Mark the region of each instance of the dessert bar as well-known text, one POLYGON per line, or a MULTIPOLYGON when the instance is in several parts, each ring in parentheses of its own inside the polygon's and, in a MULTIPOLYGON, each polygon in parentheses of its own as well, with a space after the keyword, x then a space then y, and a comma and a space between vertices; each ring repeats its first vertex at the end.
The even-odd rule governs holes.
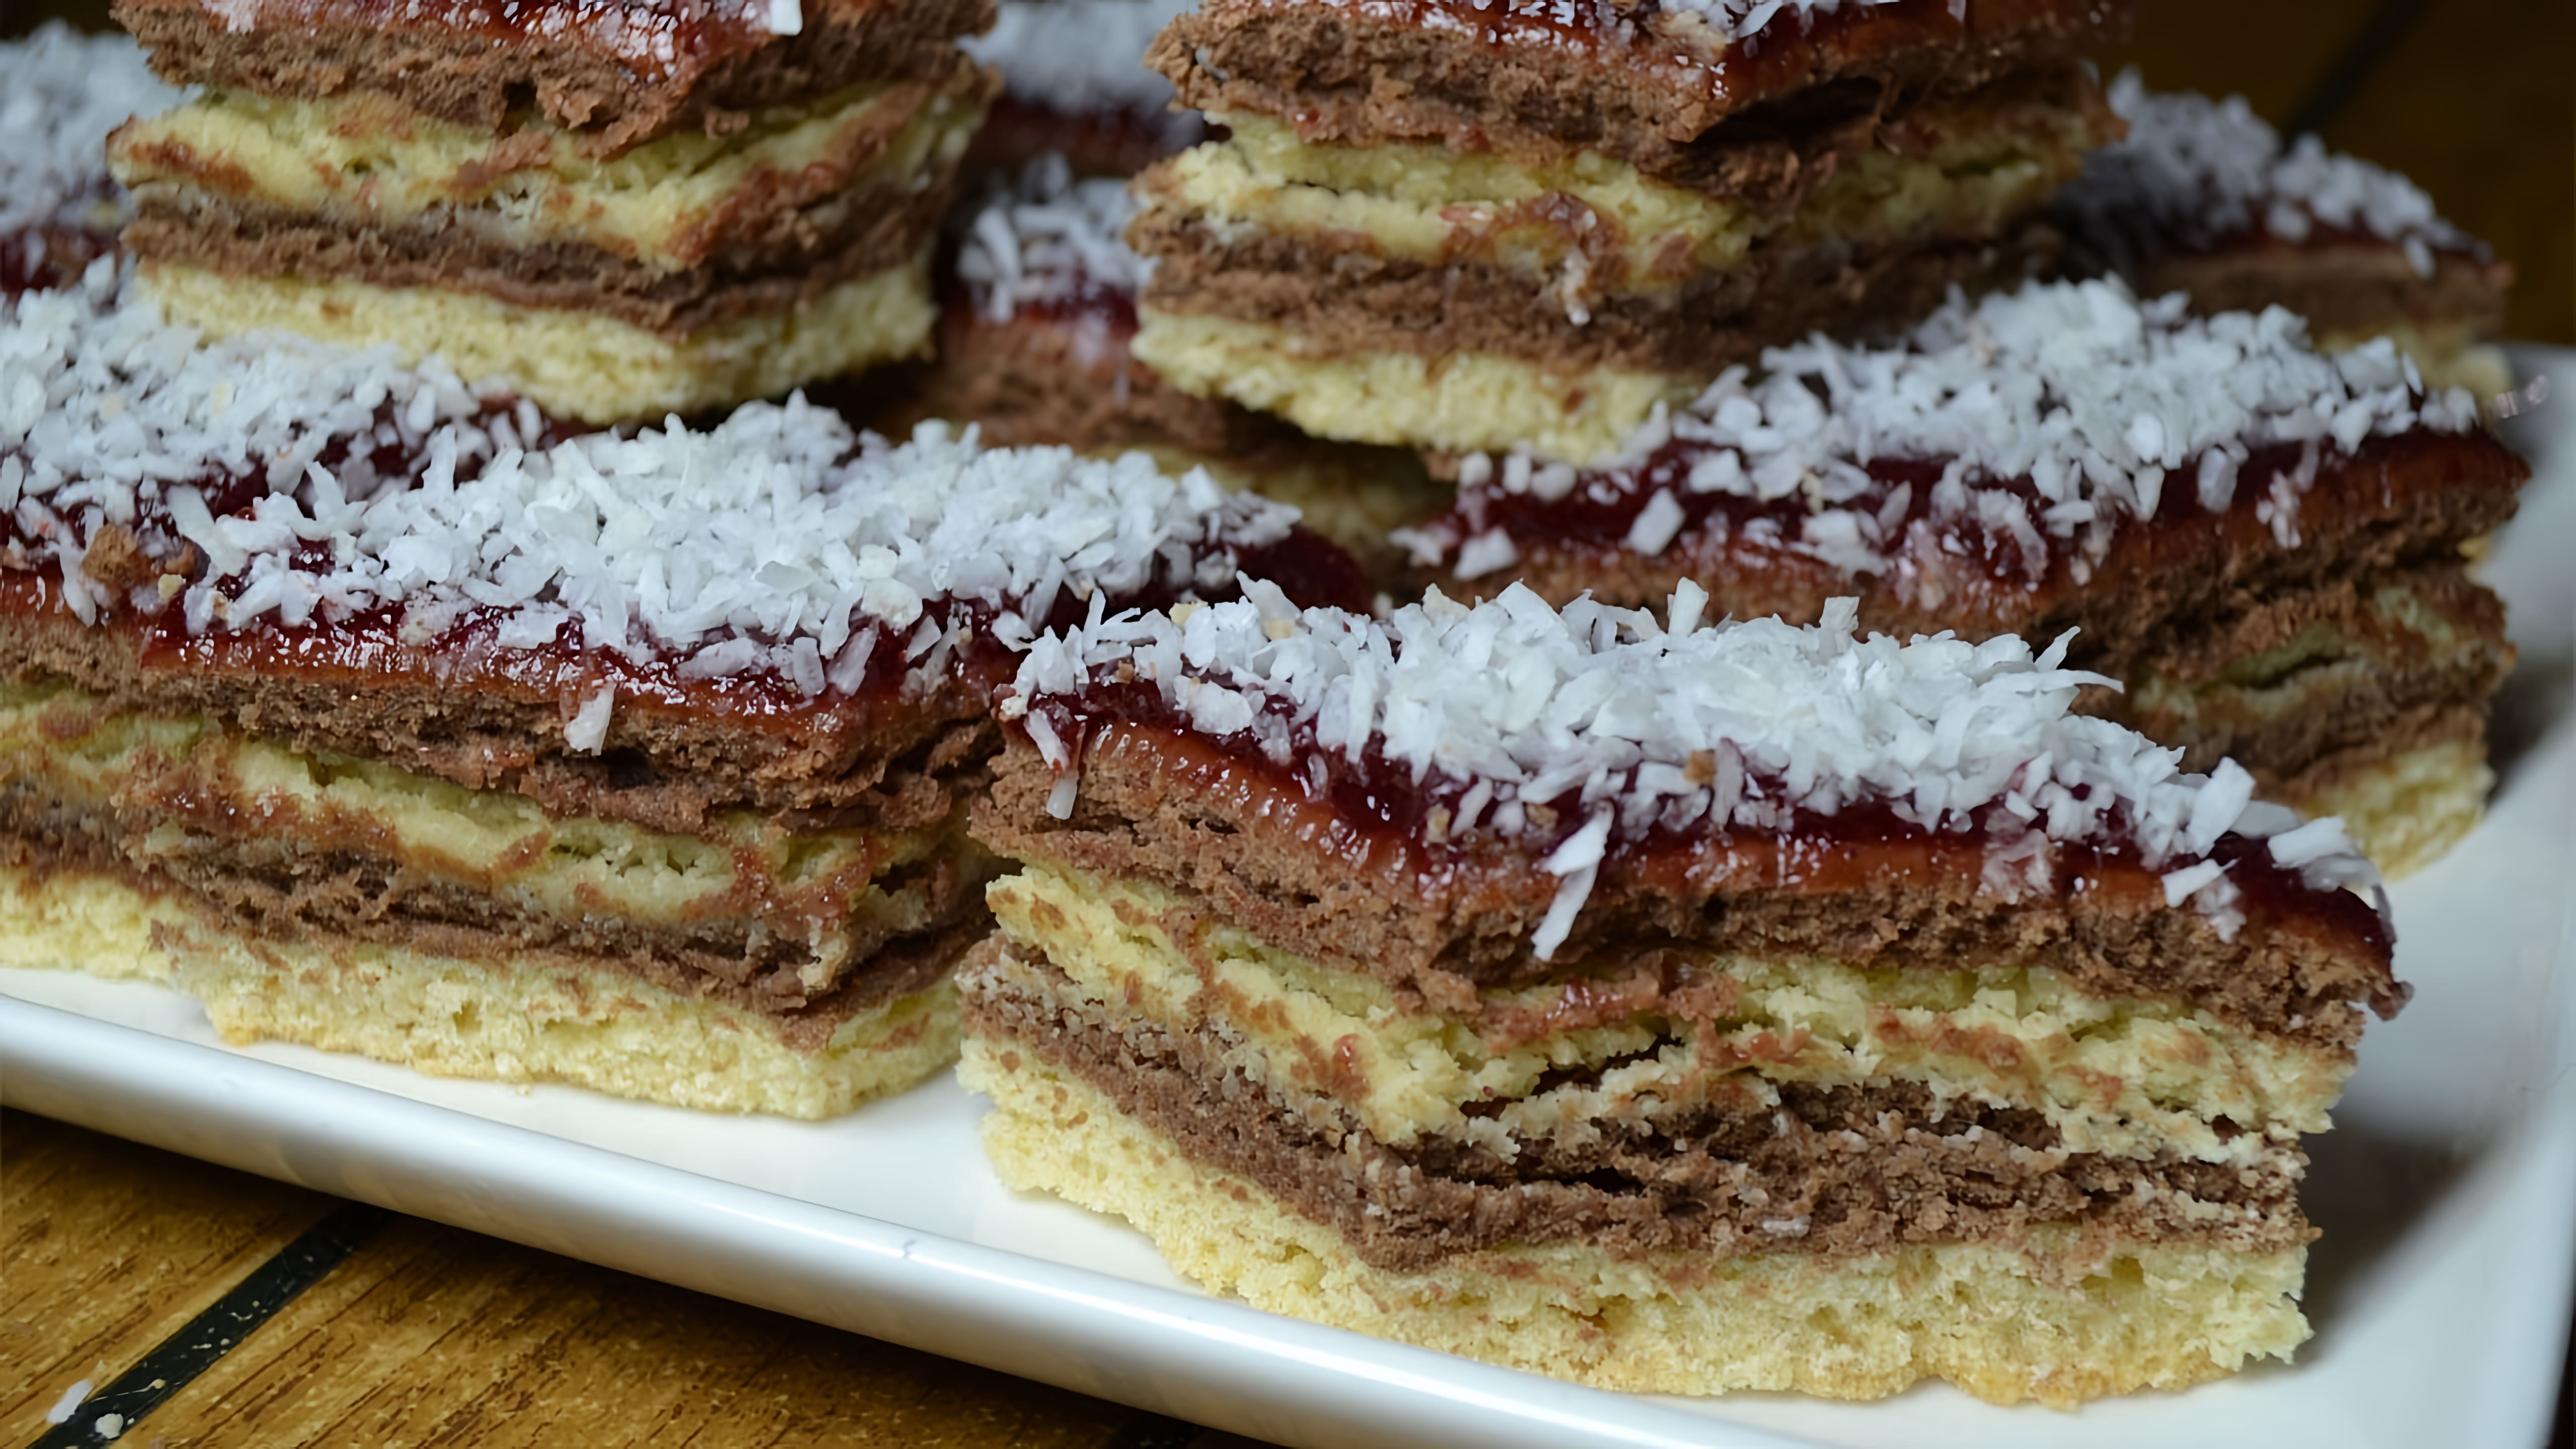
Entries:
POLYGON ((1518 579, 1558 603, 1583 595, 1639 607, 1692 579, 1728 614, 1814 621, 1832 596, 1857 595, 1866 628, 2051 639, 2073 629, 2072 659, 2121 683, 2089 690, 2081 703, 2184 750, 2186 768, 2203 771, 2232 756, 2272 798, 2315 815, 2341 815, 2381 868, 2397 873, 2429 861, 2476 822, 2492 778, 2484 759, 2484 706, 2513 662, 2499 601, 2465 572, 2473 545, 2512 516, 2529 467, 2485 431, 2465 390, 2431 391, 2387 340, 2325 357, 2286 311, 2190 316, 2180 295, 2141 302, 2107 282, 2045 284, 1947 306, 1900 345, 1864 348, 1817 340, 1767 354, 1761 375, 1732 371, 1691 404, 1636 430, 1613 460, 1581 470, 1516 454, 1464 458, 1455 512, 1404 536, 1452 591, 1493 592, 1518 579))
POLYGON ((1685 581, 1662 616, 1581 600, 1559 611, 1520 587, 1471 608, 1436 594, 1380 620, 1291 604, 1254 580, 1236 602, 1098 619, 1033 644, 1002 704, 1010 737, 976 835, 1021 865, 990 892, 1000 931, 965 966, 965 1082, 993 1099, 985 1144, 1004 1180, 1128 1218, 1189 1277, 1270 1310, 1614 1389, 1691 1394, 1755 1388, 1869 1398, 1936 1376, 1993 1401, 2051 1402, 2210 1380, 2303 1341, 2302 1135, 2325 1129, 2366 1016, 2402 1005, 2374 873, 2337 825, 2257 800, 2242 768, 2182 773, 2175 752, 2069 705, 2101 680, 2017 639, 1859 637, 1848 598, 1813 625, 1708 623, 1715 603, 1685 581))
POLYGON ((1279 506, 1066 450, 984 451, 935 427, 896 447, 801 401, 747 405, 711 428, 587 433, 441 370, 291 337, 205 343, 131 299, 103 260, 80 289, 22 294, 0 313, 0 494, 10 502, 0 560, 0 840, 9 862, 13 962, 171 972, 229 1037, 279 1037, 452 1073, 578 1084, 687 1105, 821 1116, 940 1068, 954 1049, 953 959, 984 932, 987 859, 965 839, 966 809, 998 744, 986 700, 1035 626, 1117 603, 1226 592, 1247 560, 1346 602, 1360 594, 1353 567, 1279 506))
POLYGON ((1807 334, 1900 326, 1934 307, 1949 288, 2011 281, 2054 254, 2039 212, 2095 146, 2119 134, 2080 55, 2126 22, 2127 6, 2095 0, 2020 0, 1967 7, 1927 0, 1875 4, 1477 0, 1216 0, 1173 21, 1150 54, 1181 97, 1230 133, 1147 171, 1132 242, 1154 261, 1135 351, 1173 386, 1276 413, 1319 437, 1449 451, 1522 447, 1578 464, 1608 451, 1657 404, 1684 402, 1726 366, 1807 334))
POLYGON ((109 148, 116 173, 137 197, 127 244, 143 260, 143 287, 176 317, 220 336, 283 329, 349 345, 395 344, 409 361, 436 354, 466 377, 500 376, 552 414, 594 425, 715 409, 925 350, 932 324, 927 253, 994 81, 953 43, 990 20, 989 0, 831 0, 804 14, 797 2, 389 7, 377 0, 220 5, 189 0, 125 0, 117 9, 164 75, 208 88, 195 101, 119 129, 109 148))

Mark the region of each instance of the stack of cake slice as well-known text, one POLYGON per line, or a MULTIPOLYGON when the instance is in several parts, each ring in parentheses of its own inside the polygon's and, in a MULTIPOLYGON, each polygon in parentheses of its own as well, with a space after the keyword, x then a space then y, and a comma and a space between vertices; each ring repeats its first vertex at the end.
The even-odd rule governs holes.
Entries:
POLYGON ((2009 281, 2050 248, 2038 214, 2094 147, 2118 134, 2080 54, 2126 19, 2126 4, 2084 0, 1699 3, 1441 1, 1361 6, 1334 0, 1213 0, 1168 27, 1150 55, 1181 96, 1231 133, 1147 172, 1134 244, 1155 260, 1135 352, 1176 387, 1277 413, 1318 436, 1455 452, 1523 445, 1577 463, 1609 450, 1657 404, 1685 401, 1724 366, 1803 335, 1906 324, 1938 303, 1948 287, 2009 281))
POLYGON ((2181 291, 2204 313, 2282 305, 2308 319, 2321 349, 2338 352, 2383 335, 2397 342, 2436 385, 2462 385, 2483 401, 2513 385, 2509 367, 2491 339, 2500 324, 2513 270, 2479 241, 2442 218, 2428 195, 2404 177, 2351 156, 2331 153, 2311 134, 2289 146, 2237 96, 2220 102, 2195 94, 2150 93, 2132 70, 2115 80, 2107 99, 2129 129, 2126 140, 2095 153, 2082 177, 2061 192, 2056 209, 2079 263, 2125 276, 2142 296, 2181 291))
POLYGON ((155 79, 135 43, 125 36, 84 36, 54 21, 24 40, 0 41, 0 296, 76 283, 92 260, 115 249, 118 232, 133 218, 130 198, 109 174, 102 145, 109 131, 134 116, 162 111, 181 99, 181 93, 155 79))
POLYGON ((981 204, 966 210, 943 274, 938 355, 882 415, 882 425, 897 431, 927 417, 974 423, 989 443, 1060 444, 1095 452, 1143 450, 1170 468, 1204 467, 1222 482, 1297 506, 1311 526, 1355 553, 1374 578, 1393 582, 1403 571, 1403 553, 1389 538, 1440 513, 1450 496, 1414 455, 1399 450, 1327 442, 1229 402, 1182 393, 1132 356, 1137 296, 1151 268, 1121 238, 1135 207, 1122 179, 1078 176, 1065 156, 1047 152, 1014 177, 993 182, 981 204))
POLYGON ((570 434, 531 405, 392 358, 287 337, 206 345, 118 297, 113 264, 97 262, 85 289, 25 293, 0 313, 0 789, 0 846, 11 872, 0 928, 8 961, 175 976, 228 1036, 283 1038, 458 1074, 567 1082, 693 1106, 823 1115, 943 1067, 956 1041, 950 964, 985 931, 986 861, 964 830, 998 740, 986 701, 1035 627, 1117 604, 1229 591, 1240 561, 1312 581, 1313 598, 1356 598, 1351 565, 1278 506, 1063 450, 985 453, 934 431, 894 448, 805 403, 747 405, 713 429, 570 434))
POLYGON ((794 0, 630 0, 572 7, 497 5, 388 6, 373 0, 124 0, 116 10, 166 76, 208 87, 191 104, 122 129, 111 144, 116 173, 137 195, 139 217, 127 235, 151 295, 173 315, 220 336, 277 328, 350 344, 394 343, 408 360, 436 354, 466 377, 499 376, 554 414, 596 424, 720 407, 925 350, 932 326, 927 255, 993 81, 954 42, 991 21, 991 0, 816 0, 810 15, 794 0))
POLYGON ((1095 621, 1032 648, 1003 707, 1016 720, 978 836, 1023 864, 991 894, 1002 930, 966 967, 965 1081, 994 1099, 985 1141, 1004 1179, 1128 1217, 1186 1274, 1268 1309, 1617 1389, 1699 1393, 1754 1388, 1872 1397, 1936 1375, 1989 1399, 2051 1401, 2210 1379, 2302 1341, 2301 1135, 2325 1128, 2365 1017, 2403 1004, 2370 871, 2337 826, 2254 800, 2242 769, 2180 774, 2172 751, 2067 706, 2092 677, 2016 640, 1855 638, 1849 600, 1817 626, 1704 624, 1711 602, 1685 584, 1664 619, 1583 601, 1559 613, 1523 589, 1470 609, 1435 595, 1382 621, 1293 606, 1255 582, 1236 603, 1095 621))
POLYGON ((1946 307, 1901 345, 1863 348, 1817 340, 1767 354, 1760 378, 1733 371, 1689 406, 1634 432, 1614 459, 1583 470, 1517 453, 1463 459, 1456 509, 1407 537, 1445 587, 1475 594, 1519 580, 1558 603, 1586 594, 1634 608, 1695 580, 1728 614, 1814 621, 1832 596, 1856 595, 1866 628, 2048 638, 2075 628, 2074 658, 2126 685, 2084 702, 2179 748, 2193 770, 2233 756, 2272 798, 2313 814, 2341 814, 2382 869, 2405 871, 2438 855, 2477 821, 2493 777, 2485 762, 2484 707, 2512 663, 2500 601, 2465 573, 2473 545, 2512 516, 2528 467, 2482 428, 2466 391, 2426 392, 2410 363, 2384 339, 2329 358, 2309 348, 2299 320, 2280 310, 2189 317, 2181 295, 2142 303, 2111 281, 2045 284, 1946 307))

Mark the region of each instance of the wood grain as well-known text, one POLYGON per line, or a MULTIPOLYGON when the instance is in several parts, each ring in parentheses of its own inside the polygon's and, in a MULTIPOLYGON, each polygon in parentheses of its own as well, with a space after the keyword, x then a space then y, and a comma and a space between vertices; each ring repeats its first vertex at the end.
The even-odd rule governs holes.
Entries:
MULTIPOLYGON (((678 1444, 750 1449, 792 1446, 920 1446, 924 1449, 1112 1449, 1171 1426, 1120 1406, 409 1218, 400 1218, 134 1426, 136 1443, 193 1446, 678 1444)), ((336 1205, 324 1197, 14 1112, 0 1120, 0 1213, 7 1221, 0 1382, 10 1387, 5 1443, 28 1443, 64 1389, 82 1378, 104 1386, 336 1205)))
POLYGON ((336 1205, 330 1198, 16 1113, 0 1114, 0 1350, 0 1433, 10 1445, 27 1443, 46 1427, 44 1416, 68 1386, 85 1379, 102 1386, 195 1316, 336 1205))

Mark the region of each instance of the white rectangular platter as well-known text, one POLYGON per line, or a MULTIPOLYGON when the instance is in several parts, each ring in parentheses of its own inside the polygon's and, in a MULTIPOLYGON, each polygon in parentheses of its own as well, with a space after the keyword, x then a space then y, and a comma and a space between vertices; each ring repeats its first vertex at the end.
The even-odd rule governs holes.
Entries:
POLYGON ((1003 1189, 975 1144, 980 1103, 945 1078, 830 1124, 707 1116, 564 1090, 447 1081, 293 1047, 223 1048, 191 999, 157 987, 0 968, 0 1100, 183 1153, 1284 1444, 2017 1446, 2082 1439, 2094 1449, 2175 1445, 2524 1445, 2541 1443, 2564 1349, 2576 1237, 2576 1055, 2568 913, 2576 867, 2576 351, 2522 349, 2522 374, 2551 374, 2559 396, 2508 426, 2539 475, 2490 564, 2523 658, 2495 713, 2501 788, 2486 825, 2445 862, 2394 889, 2401 972, 2418 994, 2397 1021, 2372 1026, 2336 1131, 2317 1142, 2305 1200, 2325 1236, 2312 1251, 2308 1307, 2318 1333, 2297 1361, 2180 1394, 2135 1396, 2067 1413, 1990 1407, 1935 1385, 1866 1405, 1758 1395, 1703 1402, 1610 1395, 1279 1318, 1190 1289, 1123 1224, 1003 1189))

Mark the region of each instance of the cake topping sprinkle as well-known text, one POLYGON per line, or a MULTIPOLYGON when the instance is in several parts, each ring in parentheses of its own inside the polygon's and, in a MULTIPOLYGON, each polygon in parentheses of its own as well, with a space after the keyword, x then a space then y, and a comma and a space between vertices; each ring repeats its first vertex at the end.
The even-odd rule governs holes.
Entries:
POLYGON ((960 244, 956 267, 979 312, 997 322, 1010 321, 1021 306, 1068 304, 1095 297, 1134 298, 1147 280, 1153 263, 1127 247, 1122 235, 1136 208, 1123 180, 1104 178, 1076 180, 1064 155, 1050 152, 1035 159, 975 213, 960 244))
POLYGON ((85 36, 56 21, 41 28, 25 41, 0 43, 0 234, 49 223, 112 230, 128 218, 122 195, 109 181, 104 152, 105 135, 131 117, 166 110, 183 99, 183 93, 152 76, 139 46, 124 35, 85 36))
POLYGON ((2133 68, 2113 82, 2108 101, 2131 129, 2127 140, 2094 152, 2083 175, 2060 194, 2059 205, 2080 220, 2087 242, 2112 254, 2103 260, 2124 269, 2165 238, 2198 249, 2256 230, 2289 244, 2305 243, 2321 226, 2398 244, 2419 276, 2433 274, 2436 250, 2479 251, 2478 243, 2440 216, 2430 196, 2402 175, 2351 156, 2329 152, 2315 135, 2302 135, 2285 148, 2277 131, 2253 113, 2241 95, 2217 101, 2196 93, 2150 93, 2133 68))
POLYGON ((810 695, 856 687, 867 653, 851 644, 884 629, 920 631, 933 601, 972 600, 999 612, 993 631, 1016 643, 1032 631, 1013 611, 1105 591, 1210 589, 1232 582, 1234 553, 1284 539, 1295 510, 1222 490, 1201 471, 1171 479, 1140 454, 1103 462, 1058 447, 992 451, 934 424, 898 447, 802 400, 745 406, 715 428, 586 434, 539 450, 525 445, 536 432, 441 370, 274 337, 210 345, 121 302, 104 263, 81 292, 32 294, 0 311, 0 493, 20 540, 13 566, 58 563, 74 607, 92 615, 115 595, 80 569, 88 546, 107 523, 134 527, 149 555, 203 559, 181 599, 191 630, 327 620, 390 607, 440 630, 470 612, 495 621, 501 648, 544 646, 575 624, 583 647, 672 663, 684 678, 773 670, 810 695), (326 466, 329 444, 354 439, 399 450, 417 464, 379 478, 365 460, 326 466), (245 506, 215 516, 206 486, 246 477, 265 484, 245 506))
POLYGON ((1003 0, 992 31, 960 42, 971 56, 1000 70, 1011 97, 1067 117, 1118 110, 1160 115, 1174 98, 1170 82, 1144 65, 1143 58, 1159 30, 1190 5, 1187 0, 1003 0))
MULTIPOLYGON (((1803 504, 1805 514, 1785 544, 1853 574, 1892 573, 1907 556, 2012 554, 2034 587, 2063 555, 2081 581, 2125 521, 2152 517, 2177 488, 2210 512, 2235 504, 2237 472, 2256 449, 2296 447, 2300 461, 2272 478, 2255 508, 2286 541, 2295 541, 2299 496, 2323 461, 2412 428, 2461 432, 2477 425, 2475 403, 2462 388, 2427 396, 2411 362, 2384 338, 2330 358, 2311 349, 2302 320, 2281 309, 2192 318, 2179 294, 2140 302, 2118 281, 2040 284, 1970 302, 1956 296, 1899 346, 1863 347, 1818 339, 1765 352, 1761 374, 1732 367, 1684 410, 1650 419, 1609 462, 1582 471, 1521 456, 1470 456, 1461 464, 1461 512, 1442 524, 1402 535, 1425 566, 1456 556, 1461 573, 1511 563, 1515 549, 1471 529, 1480 491, 1563 498, 1580 489, 1599 502, 1660 491, 1803 504), (1939 466, 1924 491, 1872 475, 1869 465, 1886 459, 1939 466)), ((1653 554, 1672 542, 1681 511, 1668 505, 1643 512, 1631 545, 1653 554)))
MULTIPOLYGON (((1532 944, 1543 960, 1564 940, 1612 843, 1662 830, 1784 831, 1805 817, 1871 804, 1924 831, 1986 830, 1990 860, 2043 861, 2050 842, 2125 845, 2230 935, 2243 920, 2225 866, 2210 854, 2228 834, 2268 841, 2273 859, 2319 889, 2375 885, 2378 877, 2337 824, 2254 800, 2252 777, 2229 761, 2206 777, 2181 772, 2178 753, 2113 722, 2070 712, 2078 688, 2112 681, 2061 667, 2070 635, 2037 652, 2016 636, 1971 645, 1946 633, 1906 641, 1856 633, 1856 601, 1835 600, 1820 626, 1705 622, 1706 592, 1685 581, 1663 619, 1582 599, 1559 611, 1519 585, 1470 608, 1435 592, 1379 621, 1333 609, 1296 610, 1276 588, 1250 581, 1241 600, 1180 611, 1101 616, 1030 646, 1006 705, 1062 778, 1054 808, 1069 812, 1080 754, 1048 707, 1115 680, 1146 679, 1194 733, 1249 745, 1298 779, 1315 780, 1326 756, 1381 756, 1442 802, 1445 838, 1530 839, 1563 887, 1532 944)), ((2007 870, 1990 885, 2009 892, 2024 877, 2007 870)))

